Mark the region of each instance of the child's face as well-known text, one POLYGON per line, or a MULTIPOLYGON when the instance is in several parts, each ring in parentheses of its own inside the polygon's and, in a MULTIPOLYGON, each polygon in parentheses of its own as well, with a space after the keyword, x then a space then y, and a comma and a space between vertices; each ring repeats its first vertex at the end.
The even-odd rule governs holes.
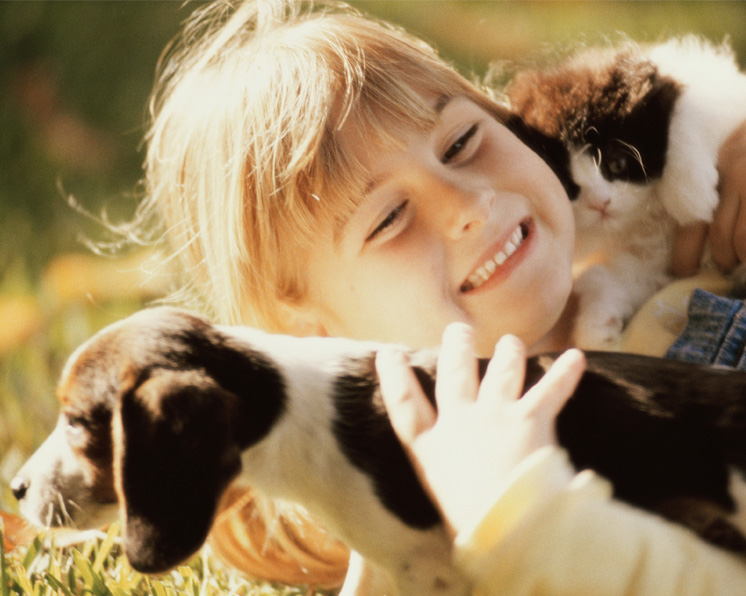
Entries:
POLYGON ((345 145, 365 166, 370 175, 367 196, 337 235, 331 222, 322 222, 318 243, 308 255, 309 307, 329 335, 400 342, 415 348, 438 345, 444 326, 453 321, 463 321, 475 327, 480 355, 491 355, 496 340, 505 333, 514 333, 532 346, 556 323, 570 293, 574 230, 570 204, 559 181, 546 164, 485 110, 466 98, 454 98, 444 106, 430 131, 401 131, 402 148, 391 151, 372 149, 351 125, 343 132, 345 145))

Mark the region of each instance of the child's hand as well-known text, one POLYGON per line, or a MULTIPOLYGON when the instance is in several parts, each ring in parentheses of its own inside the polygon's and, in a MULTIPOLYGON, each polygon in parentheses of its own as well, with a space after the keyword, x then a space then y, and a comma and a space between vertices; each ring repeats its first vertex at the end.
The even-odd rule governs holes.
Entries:
POLYGON ((740 263, 746 261, 746 121, 733 132, 720 149, 718 163, 720 200, 714 214, 712 224, 696 223, 680 227, 676 230, 673 247, 671 269, 675 276, 688 276, 697 272, 709 236, 712 257, 716 265, 727 272, 740 263))
POLYGON ((505 479, 524 458, 541 447, 555 443, 555 417, 575 388, 585 368, 585 361, 581 352, 571 349, 558 359, 544 378, 520 399, 525 373, 525 347, 517 337, 505 336, 498 343, 481 385, 479 385, 472 329, 462 324, 452 324, 445 330, 438 366, 436 389, 437 414, 426 399, 402 354, 391 349, 379 352, 377 363, 383 397, 394 428, 415 466, 417 473, 454 533, 461 531, 474 515, 486 512, 500 493, 505 479))
POLYGON ((697 222, 684 226, 677 226, 674 236, 671 264, 671 272, 678 277, 686 277, 694 274, 699 270, 709 233, 709 225, 704 222, 697 222))
POLYGON ((713 259, 719 267, 727 271, 746 260, 746 121, 728 138, 720 150, 718 168, 720 179, 719 186, 720 200, 710 228, 710 240, 713 259))

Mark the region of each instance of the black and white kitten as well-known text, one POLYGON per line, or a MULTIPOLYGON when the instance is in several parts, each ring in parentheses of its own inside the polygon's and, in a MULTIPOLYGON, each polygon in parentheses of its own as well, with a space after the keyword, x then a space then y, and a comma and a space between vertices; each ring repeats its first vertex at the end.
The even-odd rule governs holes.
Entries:
POLYGON ((543 156, 561 179, 573 203, 576 225, 576 259, 594 261, 576 280, 575 291, 580 301, 574 333, 574 344, 587 349, 613 349, 627 320, 647 298, 668 282, 674 225, 710 220, 718 201, 717 155, 723 142, 746 118, 746 77, 740 71, 728 46, 715 46, 693 36, 644 47, 628 41, 615 48, 585 49, 553 68, 520 72, 505 89, 506 98, 517 116, 510 124, 516 133, 543 156))

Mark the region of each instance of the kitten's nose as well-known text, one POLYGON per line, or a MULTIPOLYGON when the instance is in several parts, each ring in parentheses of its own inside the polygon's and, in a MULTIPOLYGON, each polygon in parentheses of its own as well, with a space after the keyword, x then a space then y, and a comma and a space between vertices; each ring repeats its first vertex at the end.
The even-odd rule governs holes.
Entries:
POLYGON ((605 199, 599 199, 591 202, 588 206, 591 210, 597 211, 602 214, 604 214, 608 208, 611 202, 610 197, 605 199))
POLYGON ((26 478, 21 476, 17 476, 11 481, 10 488, 15 498, 20 501, 24 498, 27 492, 30 485, 30 481, 26 478))

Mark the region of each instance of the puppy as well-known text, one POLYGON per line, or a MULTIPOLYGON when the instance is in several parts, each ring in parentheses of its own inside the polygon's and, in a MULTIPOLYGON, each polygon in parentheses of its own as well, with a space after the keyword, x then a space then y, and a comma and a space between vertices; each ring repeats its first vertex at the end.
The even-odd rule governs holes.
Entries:
MULTIPOLYGON (((126 553, 134 568, 153 573, 175 566, 200 548, 209 532, 221 494, 239 474, 264 494, 302 504, 335 535, 359 553, 352 566, 360 572, 346 582, 342 594, 466 595, 470 586, 451 563, 450 545, 434 505, 429 501, 391 427, 380 398, 373 365, 379 344, 327 338, 297 338, 267 334, 244 327, 219 327, 181 310, 162 308, 143 311, 100 332, 76 350, 65 367, 58 390, 62 409, 57 427, 11 482, 23 514, 39 525, 93 527, 113 520, 119 507, 126 553)), ((746 547, 736 485, 746 463, 746 373, 629 355, 590 353, 586 375, 557 420, 558 436, 578 468, 593 468, 611 480, 618 498, 686 523, 706 539, 738 551, 746 547)), ((408 356, 427 395, 434 393, 435 351, 419 351, 408 356)), ((542 356, 528 361, 527 387, 537 382, 555 357, 542 356)))

